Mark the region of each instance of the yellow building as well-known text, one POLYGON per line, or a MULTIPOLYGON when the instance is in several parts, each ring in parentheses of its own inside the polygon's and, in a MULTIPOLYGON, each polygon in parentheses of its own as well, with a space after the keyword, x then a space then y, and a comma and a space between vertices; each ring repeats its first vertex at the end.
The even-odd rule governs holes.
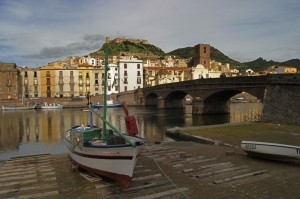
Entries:
POLYGON ((297 67, 291 66, 283 66, 284 68, 285 73, 295 73, 293 74, 297 73, 297 67))
POLYGON ((58 65, 57 67, 53 66, 45 66, 38 69, 40 70, 41 84, 40 83, 41 91, 41 97, 55 97, 56 91, 55 93, 55 88, 56 82, 55 83, 56 70, 58 69, 58 65))

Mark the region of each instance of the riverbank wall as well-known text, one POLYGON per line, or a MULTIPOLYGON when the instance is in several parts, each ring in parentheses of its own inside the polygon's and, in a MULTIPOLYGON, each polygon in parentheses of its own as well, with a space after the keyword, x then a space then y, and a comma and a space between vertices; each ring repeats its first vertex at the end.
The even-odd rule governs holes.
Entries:
POLYGON ((264 105, 262 112, 261 119, 262 122, 268 122, 281 124, 300 125, 300 105, 299 101, 300 97, 300 92, 298 92, 300 89, 300 85, 278 84, 271 84, 266 87, 265 94, 265 98, 263 103, 264 105))

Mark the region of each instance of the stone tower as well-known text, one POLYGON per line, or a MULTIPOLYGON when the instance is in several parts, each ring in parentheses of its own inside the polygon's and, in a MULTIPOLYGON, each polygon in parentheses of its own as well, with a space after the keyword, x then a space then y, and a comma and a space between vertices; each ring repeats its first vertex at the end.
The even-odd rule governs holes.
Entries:
POLYGON ((110 43, 110 37, 108 35, 106 38, 106 42, 107 44, 110 43))
POLYGON ((197 66, 198 64, 202 64, 203 66, 209 70, 210 70, 210 45, 208 44, 199 44, 194 46, 194 54, 193 56, 194 66, 197 66))

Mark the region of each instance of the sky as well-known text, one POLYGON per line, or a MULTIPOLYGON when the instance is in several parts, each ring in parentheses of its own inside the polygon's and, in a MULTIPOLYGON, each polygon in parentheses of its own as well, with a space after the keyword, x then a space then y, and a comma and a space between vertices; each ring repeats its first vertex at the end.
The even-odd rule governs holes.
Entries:
POLYGON ((0 62, 11 63, 16 63, 19 67, 24 66, 37 67, 44 66, 53 61, 65 59, 69 56, 84 56, 101 48, 105 41, 105 37, 109 36, 112 39, 119 37, 145 39, 151 44, 158 46, 166 53, 179 48, 192 47, 198 44, 210 44, 231 58, 241 62, 252 61, 260 57, 267 60, 282 61, 300 58, 300 0, 295 0, 0 0, 0 62))

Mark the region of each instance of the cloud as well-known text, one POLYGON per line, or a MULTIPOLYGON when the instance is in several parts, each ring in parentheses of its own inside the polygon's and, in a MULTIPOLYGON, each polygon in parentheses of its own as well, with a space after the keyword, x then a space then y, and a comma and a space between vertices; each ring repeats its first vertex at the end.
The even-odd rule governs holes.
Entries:
POLYGON ((88 51, 90 52, 96 50, 100 48, 100 41, 104 42, 104 36, 100 34, 96 35, 86 35, 84 36, 82 41, 78 42, 71 43, 65 46, 45 47, 41 49, 38 53, 25 55, 21 55, 20 57, 26 58, 30 58, 35 59, 35 58, 39 59, 43 59, 56 58, 65 57, 88 51))
POLYGON ((292 0, 266 0, 262 1, 258 0, 247 1, 233 0, 224 1, 214 0, 207 1, 201 0, 116 0, 112 1, 104 0, 91 0, 87 1, 79 0, 21 0, 0 0, 0 46, 5 46, 0 49, 0 61, 14 61, 19 65, 35 63, 46 65, 48 61, 60 59, 70 55, 86 55, 100 48, 107 35, 113 38, 118 37, 146 39, 166 52, 200 43, 208 43, 220 50, 227 55, 239 61, 250 61, 259 57, 276 60, 285 60, 293 58, 299 58, 299 52, 288 50, 300 47, 300 11, 300 2, 292 0))

